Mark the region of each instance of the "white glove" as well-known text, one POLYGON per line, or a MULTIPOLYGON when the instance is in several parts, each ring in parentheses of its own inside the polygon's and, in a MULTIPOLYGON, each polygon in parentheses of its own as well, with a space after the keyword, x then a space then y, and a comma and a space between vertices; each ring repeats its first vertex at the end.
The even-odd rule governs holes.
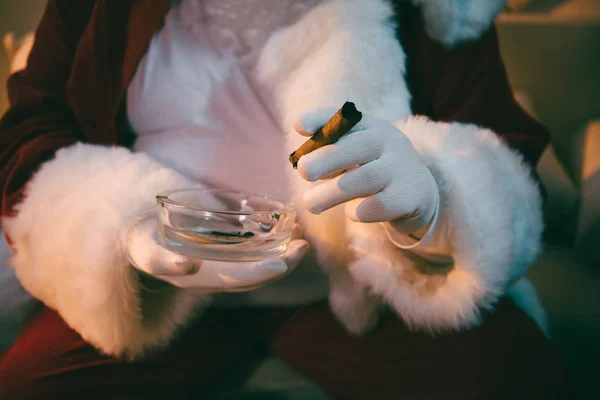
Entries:
POLYGON ((192 259, 169 251, 159 244, 155 223, 150 220, 130 228, 127 252, 132 262, 141 270, 157 278, 168 282, 178 287, 191 288, 213 292, 221 292, 232 291, 249 288, 283 276, 292 272, 308 251, 309 245, 305 240, 295 239, 289 243, 287 251, 283 256, 266 259, 259 262, 222 262, 192 259))
MULTIPOLYGON (((349 133, 334 144, 325 146, 301 158, 298 164, 298 169, 302 177, 309 181, 328 179, 304 193, 304 203, 309 211, 317 214, 342 203, 346 203, 345 209, 347 216, 353 220, 363 222, 385 222, 401 233, 412 233, 420 231, 427 227, 435 213, 439 195, 437 185, 428 169, 421 160, 409 139, 390 122, 365 115, 362 120, 349 133)), ((310 136, 327 122, 337 110, 333 109, 317 109, 298 118, 293 124, 296 131, 305 136, 310 136)))

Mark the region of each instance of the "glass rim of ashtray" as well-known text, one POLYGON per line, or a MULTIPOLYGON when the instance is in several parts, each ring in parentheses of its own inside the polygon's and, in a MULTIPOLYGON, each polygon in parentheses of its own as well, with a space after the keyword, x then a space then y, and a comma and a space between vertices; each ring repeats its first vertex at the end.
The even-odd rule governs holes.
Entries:
POLYGON ((187 188, 183 189, 177 189, 161 192, 156 195, 156 200, 174 207, 179 208, 202 212, 207 212, 231 215, 249 216, 254 215, 271 215, 274 213, 284 213, 295 212, 295 204, 286 202, 275 197, 248 192, 230 189, 212 188, 187 188), (283 206, 269 211, 236 211, 187 205, 174 200, 169 197, 174 194, 183 192, 207 192, 230 193, 234 193, 249 198, 257 198, 279 203, 283 206))

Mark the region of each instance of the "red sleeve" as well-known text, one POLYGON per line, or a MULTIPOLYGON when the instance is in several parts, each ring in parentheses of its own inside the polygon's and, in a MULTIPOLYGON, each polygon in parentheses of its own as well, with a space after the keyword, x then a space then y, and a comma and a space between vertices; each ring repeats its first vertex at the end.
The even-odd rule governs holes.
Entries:
MULTIPOLYGON (((492 27, 479 40, 468 43, 454 50, 448 50, 429 39, 421 42, 420 56, 425 64, 424 70, 429 72, 415 72, 421 75, 436 76, 435 80, 421 84, 429 94, 427 113, 431 118, 438 121, 471 123, 490 129, 503 139, 506 144, 521 154, 525 162, 530 166, 533 177, 539 182, 539 178, 535 167, 550 140, 550 135, 547 129, 525 111, 515 100, 501 55, 496 27, 492 27)), ((540 189, 544 200, 548 196, 540 181, 540 189)), ((427 36, 422 30, 421 37, 427 36)))
POLYGON ((47 4, 43 17, 36 31, 36 39, 30 55, 26 69, 11 76, 7 84, 10 106, 0 122, 0 206, 3 216, 7 216, 22 197, 24 186, 41 164, 53 156, 58 149, 84 139, 82 132, 68 104, 65 93, 77 44, 89 20, 94 0, 69 1, 65 0, 50 0, 47 4))
POLYGON ((432 116, 435 120, 471 123, 493 130, 510 146, 522 154, 526 162, 531 166, 535 166, 549 141, 549 133, 545 127, 525 112, 515 100, 500 52, 496 29, 492 28, 478 40, 453 51, 441 51, 441 67, 439 84, 435 89, 433 97, 432 116))

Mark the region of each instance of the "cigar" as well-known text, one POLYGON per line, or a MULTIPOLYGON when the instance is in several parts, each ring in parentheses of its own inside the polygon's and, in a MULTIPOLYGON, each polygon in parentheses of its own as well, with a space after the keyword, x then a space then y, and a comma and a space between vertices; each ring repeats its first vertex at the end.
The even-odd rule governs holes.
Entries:
POLYGON ((309 139, 290 155, 289 159, 293 166, 293 168, 297 168, 297 164, 301 157, 310 153, 326 145, 332 144, 336 142, 350 131, 362 118, 362 113, 357 110, 354 103, 350 102, 346 102, 326 124, 321 128, 309 139))

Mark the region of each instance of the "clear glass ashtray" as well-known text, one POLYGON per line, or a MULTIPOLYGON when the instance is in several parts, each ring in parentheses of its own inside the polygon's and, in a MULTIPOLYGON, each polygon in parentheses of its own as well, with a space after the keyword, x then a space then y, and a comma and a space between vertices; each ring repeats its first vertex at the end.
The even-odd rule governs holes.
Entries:
POLYGON ((156 195, 157 207, 157 229, 161 245, 171 251, 187 256, 219 261, 258 261, 266 258, 280 255, 286 250, 292 234, 296 213, 293 205, 271 197, 228 190, 216 189, 180 189, 156 195))

